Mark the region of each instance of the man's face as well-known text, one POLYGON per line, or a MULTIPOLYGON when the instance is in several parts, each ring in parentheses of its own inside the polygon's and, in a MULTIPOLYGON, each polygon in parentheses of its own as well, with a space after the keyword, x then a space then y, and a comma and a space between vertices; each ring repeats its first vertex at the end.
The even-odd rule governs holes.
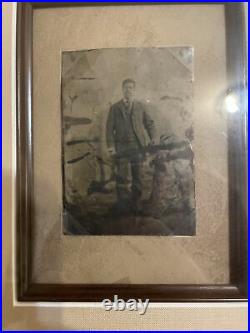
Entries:
POLYGON ((130 82, 126 83, 125 83, 123 87, 123 92, 124 98, 127 100, 131 100, 129 101, 133 100, 135 93, 135 87, 134 83, 130 82))

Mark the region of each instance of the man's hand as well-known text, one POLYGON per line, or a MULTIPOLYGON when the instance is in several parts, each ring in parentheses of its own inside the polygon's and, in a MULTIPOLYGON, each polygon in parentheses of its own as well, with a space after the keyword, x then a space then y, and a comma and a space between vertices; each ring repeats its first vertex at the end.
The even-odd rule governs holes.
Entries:
POLYGON ((108 147, 108 152, 112 158, 114 156, 116 152, 114 147, 110 147, 109 149, 108 147))
POLYGON ((152 139, 151 141, 150 139, 149 146, 150 147, 152 147, 156 145, 156 143, 154 139, 152 139))

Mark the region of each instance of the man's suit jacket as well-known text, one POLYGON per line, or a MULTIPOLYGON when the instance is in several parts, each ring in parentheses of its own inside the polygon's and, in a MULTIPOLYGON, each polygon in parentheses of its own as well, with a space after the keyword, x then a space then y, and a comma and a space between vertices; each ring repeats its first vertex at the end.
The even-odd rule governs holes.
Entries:
MULTIPOLYGON (((125 106, 123 100, 120 101, 111 106, 107 120, 106 133, 107 144, 108 148, 114 147, 117 153, 124 150, 124 144, 126 144, 126 129, 124 126, 124 117, 126 117, 125 111, 125 106)), ((153 121, 147 113, 145 105, 142 102, 134 100, 131 112, 131 117, 133 129, 136 136, 142 148, 146 146, 145 130, 151 140, 155 139, 155 126, 153 121)))

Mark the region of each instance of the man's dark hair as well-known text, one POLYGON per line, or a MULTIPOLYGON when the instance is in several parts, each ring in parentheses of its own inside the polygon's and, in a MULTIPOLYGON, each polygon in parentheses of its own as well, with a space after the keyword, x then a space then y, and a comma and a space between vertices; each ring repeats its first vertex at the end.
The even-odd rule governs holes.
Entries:
POLYGON ((122 83, 122 87, 126 86, 125 85, 125 84, 130 83, 131 83, 135 86, 134 87, 136 86, 136 82, 132 79, 128 78, 129 79, 125 79, 122 83))

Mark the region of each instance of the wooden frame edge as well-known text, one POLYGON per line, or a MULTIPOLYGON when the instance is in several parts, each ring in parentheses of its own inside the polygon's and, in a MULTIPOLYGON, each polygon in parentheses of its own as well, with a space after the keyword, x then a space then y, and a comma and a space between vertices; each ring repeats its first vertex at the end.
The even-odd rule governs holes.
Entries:
POLYGON ((33 165, 32 158, 32 135, 29 135, 30 130, 29 126, 32 122, 32 33, 32 6, 28 4, 25 5, 18 3, 17 10, 17 30, 16 57, 17 61, 16 68, 16 83, 17 95, 16 93, 17 117, 16 128, 17 134, 16 139, 17 153, 16 151, 17 161, 16 196, 16 217, 17 221, 16 232, 17 239, 16 240, 16 261, 18 277, 17 282, 18 295, 25 294, 29 288, 30 280, 30 244, 26 246, 31 239, 31 216, 32 194, 33 193, 32 182, 33 165), (22 35, 28 36, 23 41, 22 35))
POLYGON ((230 285, 152 285, 130 285, 130 286, 123 284, 112 285, 98 284, 85 285, 77 284, 66 285, 50 284, 31 284, 26 293, 19 298, 20 301, 48 301, 79 302, 83 301, 88 302, 99 302, 106 298, 113 299, 115 294, 123 298, 125 301, 131 298, 137 299, 140 298, 144 300, 147 298, 152 302, 203 302, 236 301, 245 301, 245 296, 240 291, 238 287, 230 285), (65 292, 62 293, 62 287, 65 292))

